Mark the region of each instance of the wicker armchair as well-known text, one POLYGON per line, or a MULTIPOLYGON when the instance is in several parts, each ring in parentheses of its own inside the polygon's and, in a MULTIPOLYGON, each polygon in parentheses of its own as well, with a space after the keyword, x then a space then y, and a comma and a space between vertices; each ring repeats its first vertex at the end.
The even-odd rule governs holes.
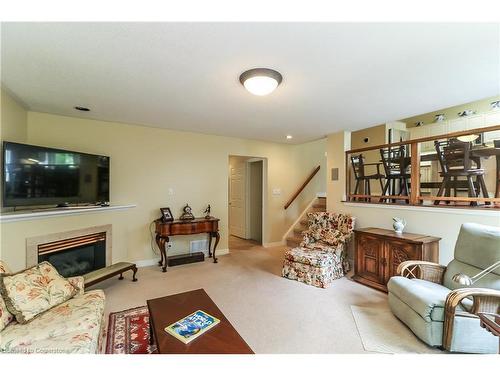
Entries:
POLYGON ((478 280, 477 287, 463 288, 452 280, 454 275, 461 272, 470 275, 474 275, 500 259, 500 228, 474 224, 463 224, 455 248, 455 258, 446 266, 424 261, 404 261, 397 268, 397 275, 388 282, 389 302, 392 312, 421 339, 431 346, 441 346, 447 351, 481 353, 496 353, 498 349, 498 339, 480 327, 478 313, 500 313, 500 274, 495 271, 478 280))
MULTIPOLYGON (((485 288, 461 288, 451 291, 447 296, 445 302, 445 310, 442 347, 447 350, 451 350, 451 345, 455 316, 460 316, 472 318, 478 318, 477 314, 481 312, 486 313, 500 313, 500 290, 485 288), (467 298, 472 298, 472 305, 467 309, 457 311, 457 307, 463 307, 463 300, 467 298)), ((442 285, 445 272, 447 267, 436 263, 421 261, 405 261, 400 264, 397 269, 397 274, 407 278, 415 278, 442 285)))

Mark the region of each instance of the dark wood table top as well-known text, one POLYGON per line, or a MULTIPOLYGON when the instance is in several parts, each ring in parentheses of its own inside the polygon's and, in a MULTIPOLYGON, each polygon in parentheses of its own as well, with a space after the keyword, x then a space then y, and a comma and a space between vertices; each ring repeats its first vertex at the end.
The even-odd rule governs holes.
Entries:
POLYGON ((191 291, 182 293, 150 300, 147 301, 150 317, 150 323, 154 332, 158 353, 163 354, 254 354, 252 350, 212 300, 203 289, 198 289, 191 291), (165 332, 164 328, 198 310, 201 310, 219 319, 220 323, 189 343, 185 344, 176 338, 165 332))
POLYGON ((386 229, 373 227, 368 227, 366 228, 354 229, 354 233, 360 233, 369 234, 389 239, 399 239, 404 241, 410 243, 420 244, 433 242, 441 240, 441 238, 422 234, 417 234, 404 232, 400 234, 397 233, 393 230, 386 229))
POLYGON ((191 220, 182 220, 178 219, 171 221, 163 221, 160 219, 155 220, 156 223, 165 225, 180 224, 193 224, 198 223, 209 222, 220 221, 220 219, 215 217, 211 217, 207 218, 203 217, 198 217, 200 218, 195 218, 191 220))

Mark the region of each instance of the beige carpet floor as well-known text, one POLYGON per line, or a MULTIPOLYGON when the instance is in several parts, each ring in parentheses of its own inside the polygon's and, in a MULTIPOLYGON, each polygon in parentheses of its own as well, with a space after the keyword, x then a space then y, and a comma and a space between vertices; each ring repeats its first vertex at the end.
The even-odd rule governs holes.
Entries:
POLYGON ((422 342, 393 315, 388 307, 382 308, 351 306, 352 313, 356 323, 364 348, 368 351, 379 353, 394 354, 424 353, 431 354, 445 353, 437 348, 431 347, 422 342))
POLYGON ((233 239, 230 243, 231 253, 219 257, 219 264, 214 264, 208 259, 204 262, 172 267, 165 274, 156 266, 140 268, 138 272, 138 282, 132 283, 129 275, 125 273, 125 280, 110 279, 93 287, 104 289, 106 296, 106 318, 109 313, 147 304, 145 300, 200 288, 204 288, 242 336, 256 353, 368 353, 364 348, 351 312, 351 305, 375 308, 387 308, 387 295, 345 278, 337 280, 327 289, 316 288, 279 276, 285 247, 264 248, 255 243, 246 243, 233 239))

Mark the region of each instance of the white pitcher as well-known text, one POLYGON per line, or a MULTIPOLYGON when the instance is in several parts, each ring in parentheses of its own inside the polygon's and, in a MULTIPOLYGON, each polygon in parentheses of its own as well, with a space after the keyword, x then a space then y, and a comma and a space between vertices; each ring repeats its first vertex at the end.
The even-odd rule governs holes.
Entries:
POLYGON ((401 234, 402 234, 404 229, 406 225, 406 223, 405 219, 397 218, 399 217, 394 217, 393 220, 393 227, 396 233, 401 234))

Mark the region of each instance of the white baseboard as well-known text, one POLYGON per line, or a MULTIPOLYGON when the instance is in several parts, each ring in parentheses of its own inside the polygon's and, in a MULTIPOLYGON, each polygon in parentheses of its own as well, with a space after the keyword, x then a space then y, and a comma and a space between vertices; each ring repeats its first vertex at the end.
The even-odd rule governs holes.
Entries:
POLYGON ((282 241, 266 243, 264 243, 261 245, 265 248, 275 247, 280 246, 284 246, 285 244, 285 243, 282 239, 282 241))
POLYGON ((221 249, 216 251, 217 258, 220 255, 226 255, 230 253, 230 251, 227 247, 227 249, 221 249))
MULTIPOLYGON (((156 265, 158 265, 159 259, 160 258, 154 258, 152 259, 148 259, 135 261, 132 263, 135 263, 138 268, 146 267, 156 265)), ((216 251, 217 258, 218 257, 224 255, 229 254, 229 249, 221 249, 216 251)), ((205 260, 206 260, 211 258, 206 257, 205 260)))
POLYGON ((159 259, 160 258, 153 258, 155 259, 151 259, 139 260, 134 262, 138 268, 146 267, 156 265, 158 265, 159 259))

